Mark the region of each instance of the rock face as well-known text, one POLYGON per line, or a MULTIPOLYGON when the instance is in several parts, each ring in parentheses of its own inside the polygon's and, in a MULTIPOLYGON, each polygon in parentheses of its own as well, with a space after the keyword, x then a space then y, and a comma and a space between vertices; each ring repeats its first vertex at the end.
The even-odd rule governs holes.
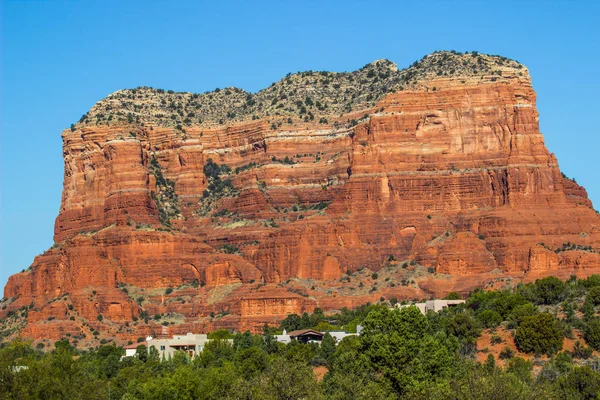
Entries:
POLYGON ((231 88, 200 95, 167 92, 146 88, 120 91, 103 100, 62 136, 65 168, 62 204, 55 226, 54 247, 35 259, 29 270, 11 277, 5 289, 1 315, 14 322, 5 334, 57 339, 69 333, 83 342, 93 337, 134 338, 169 326, 171 333, 219 328, 260 329, 264 323, 275 323, 290 313, 355 306, 364 302, 441 295, 451 290, 466 291, 500 281, 529 280, 545 275, 587 275, 600 272, 600 220, 583 188, 561 174, 555 157, 546 149, 538 123, 535 96, 527 70, 522 65, 502 57, 441 52, 429 56, 402 71, 383 59, 351 73, 306 72, 292 75, 255 95, 231 88))

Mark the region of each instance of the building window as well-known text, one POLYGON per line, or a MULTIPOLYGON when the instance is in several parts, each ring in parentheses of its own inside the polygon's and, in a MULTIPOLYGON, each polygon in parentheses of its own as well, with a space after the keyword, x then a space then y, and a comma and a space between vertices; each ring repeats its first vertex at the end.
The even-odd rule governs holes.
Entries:
POLYGON ((160 350, 163 351, 165 350, 165 346, 160 346, 160 350))
POLYGON ((200 352, 203 350, 203 346, 202 345, 198 345, 197 347, 197 351, 200 352))

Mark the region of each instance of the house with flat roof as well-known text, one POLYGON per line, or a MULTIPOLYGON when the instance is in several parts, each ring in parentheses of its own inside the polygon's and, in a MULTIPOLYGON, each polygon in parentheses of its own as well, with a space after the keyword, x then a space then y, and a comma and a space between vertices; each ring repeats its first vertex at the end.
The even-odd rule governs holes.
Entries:
POLYGON ((445 300, 435 299, 433 300, 429 300, 423 303, 403 304, 405 305, 397 304, 396 303, 395 307, 401 309, 407 307, 416 306, 420 310, 423 315, 430 311, 438 312, 446 308, 450 307, 454 307, 465 303, 465 300, 445 300))
POLYGON ((329 334, 336 340, 336 344, 338 343, 346 337, 352 336, 356 336, 359 334, 357 333, 348 333, 344 331, 329 331, 329 334))
POLYGON ((157 350, 161 359, 165 358, 166 359, 172 358, 176 351, 183 351, 188 354, 189 357, 192 358, 199 354, 210 340, 206 334, 198 334, 188 333, 184 335, 175 335, 170 338, 157 338, 147 337, 146 344, 148 351, 152 346, 157 350))

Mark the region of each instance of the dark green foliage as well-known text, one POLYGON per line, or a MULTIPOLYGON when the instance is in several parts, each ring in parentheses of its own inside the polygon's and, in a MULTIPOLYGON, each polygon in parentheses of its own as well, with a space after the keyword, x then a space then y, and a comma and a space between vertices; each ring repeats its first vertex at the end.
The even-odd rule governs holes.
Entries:
POLYGON ((492 335, 490 339, 490 343, 493 345, 502 343, 503 340, 502 340, 501 336, 497 335, 492 335))
POLYGON ((538 312, 537 307, 530 303, 525 303, 514 308, 508 316, 508 320, 513 323, 515 327, 521 324, 525 318, 536 315, 538 312))
POLYGON ((503 318, 507 318, 510 313, 517 307, 526 303, 527 301, 524 296, 519 293, 513 293, 509 291, 487 291, 477 290, 471 295, 467 301, 467 306, 479 313, 485 310, 491 310, 497 312, 503 318))
POLYGON ((333 361, 333 356, 335 352, 336 348, 336 343, 334 339, 328 331, 324 336, 318 351, 319 356, 328 364, 326 365, 331 365, 333 361))
POLYGON ((600 392, 600 374, 587 367, 574 367, 569 373, 562 376, 558 379, 557 384, 558 388, 557 393, 557 398, 568 399, 583 399, 588 400, 597 399, 600 392))
POLYGON ((478 321, 480 322, 482 327, 487 328, 492 328, 498 326, 503 320, 502 316, 498 312, 491 310, 485 310, 480 313, 477 316, 478 321))
POLYGON ((454 359, 453 355, 458 347, 458 343, 440 332, 432 336, 429 332, 429 324, 427 319, 415 306, 406 308, 390 310, 386 308, 372 311, 364 322, 364 328, 360 337, 361 349, 377 371, 383 374, 390 382, 395 392, 402 395, 412 390, 419 381, 440 379, 446 377, 450 374, 454 359))
POLYGON ((211 339, 232 339, 234 336, 229 330, 225 329, 219 329, 208 334, 208 338, 211 339))
POLYGON ((253 337, 249 330, 243 333, 243 334, 239 333, 234 336, 233 341, 233 348, 237 351, 248 349, 252 347, 253 345, 253 337))
POLYGON ((269 354, 277 353, 278 349, 278 345, 273 333, 274 329, 270 328, 266 323, 263 328, 263 335, 262 340, 263 338, 262 346, 265 351, 269 354))
POLYGON ((446 320, 446 332, 449 334, 454 336, 459 339, 462 343, 473 344, 481 334, 481 331, 479 323, 467 313, 458 313, 446 320))
POLYGON ((496 362, 495 358, 492 354, 488 354, 488 355, 484 364, 484 368, 488 374, 493 374, 496 368, 496 362))
POLYGON ((208 180, 208 186, 203 193, 203 199, 216 201, 223 197, 236 195, 237 191, 233 185, 232 181, 229 179, 221 179, 221 175, 225 175, 231 173, 231 168, 224 164, 220 165, 214 162, 209 157, 204 167, 204 173, 208 180))
POLYGON ((593 352, 593 350, 589 347, 584 346, 579 340, 577 341, 576 341, 572 351, 572 354, 573 358, 578 359, 586 359, 590 358, 593 352))
POLYGON ((556 304, 563 300, 565 296, 565 284, 559 279, 555 277, 547 277, 540 279, 536 280, 534 294, 535 292, 535 297, 534 301, 540 304, 544 304, 549 305, 556 304))
POLYGON ((296 314, 291 314, 282 321, 281 325, 280 325, 283 330, 292 331, 300 329, 303 329, 304 324, 303 323, 302 319, 296 314))
POLYGON ((584 332, 584 336, 586 343, 594 349, 600 351, 600 318, 595 317, 587 321, 584 332))
POLYGON ((163 175, 161 166, 157 159, 153 155, 150 160, 149 170, 154 175, 156 182, 157 190, 156 192, 152 191, 151 196, 154 201, 159 213, 159 219, 161 223, 166 226, 171 227, 170 220, 175 218, 179 218, 181 214, 178 196, 175 191, 175 184, 172 180, 166 179, 163 175))
POLYGON ((510 347, 506 346, 505 346, 499 354, 500 359, 507 360, 505 359, 510 359, 514 356, 514 352, 510 347))
POLYGON ((596 286, 589 289, 586 299, 594 305, 599 305, 600 303, 600 286, 596 286))
POLYGON ((587 321, 591 319, 595 316, 595 310, 593 305, 591 301, 586 300, 582 306, 581 308, 581 312, 583 313, 584 320, 587 321))
POLYGON ((562 349, 563 341, 563 331, 557 319, 552 315, 548 313, 540 313, 534 316, 526 317, 517 330, 515 336, 515 344, 519 350, 526 353, 545 354, 553 354, 562 349))
POLYGON ((236 175, 247 170, 249 170, 258 166, 259 165, 255 162, 251 162, 248 164, 246 164, 240 167, 236 167, 235 169, 235 173, 236 175))
POLYGON ((211 158, 207 159, 207 160, 203 170, 206 177, 209 178, 215 179, 220 177, 220 175, 229 173, 231 170, 226 164, 220 165, 214 162, 211 158))
POLYGON ((600 275, 594 274, 585 279, 580 281, 580 282, 583 286, 587 288, 591 288, 600 286, 600 275))
POLYGON ((444 299, 451 300, 458 300, 462 299, 462 298, 459 293, 455 292, 449 292, 444 298, 444 299))
POLYGON ((278 159, 277 157, 273 156, 272 158, 272 162, 290 165, 296 164, 296 163, 293 159, 288 156, 287 156, 283 159, 278 159))
MULTIPOLYGON (((560 321, 552 315, 538 310, 528 299, 538 302, 536 285, 521 285, 513 290, 473 293, 467 304, 424 316, 414 307, 390 309, 382 305, 366 305, 327 316, 318 307, 311 313, 289 316, 281 323, 286 329, 317 328, 322 331, 345 328, 352 330, 358 324, 365 326, 361 336, 348 337, 336 344, 331 334, 326 334, 321 345, 293 342, 287 345, 275 342, 276 329, 264 325, 262 335, 221 330, 208 334, 213 341, 206 344, 203 351, 192 361, 185 352, 177 352, 172 359, 160 361, 156 348, 147 349, 142 336, 135 356, 121 359, 124 349, 107 344, 95 350, 83 351, 75 349, 72 342, 61 340, 50 346, 32 347, 25 343, 17 342, 0 345, 0 399, 107 399, 110 381, 110 398, 247 399, 436 399, 596 399, 600 389, 599 359, 592 357, 592 349, 577 341, 571 352, 558 352, 565 327, 584 330, 586 342, 593 344, 600 325, 587 290, 596 286, 594 278, 587 280, 569 279, 563 286, 565 301, 561 304, 539 307, 560 314, 560 310, 591 309, 592 313, 582 320, 575 311, 571 319, 576 326, 571 326, 566 312, 560 321), (535 358, 532 363, 516 356, 508 346, 499 354, 500 363, 489 353, 483 364, 473 360, 474 345, 483 327, 496 325, 499 320, 516 328, 515 341, 520 350, 553 354, 552 358, 535 358), (328 371, 320 383, 315 378, 312 367, 325 365, 328 371), (14 365, 24 365, 30 368, 16 372, 14 365)), ((492 328, 492 343, 498 344, 500 337, 492 328)), ((144 310, 141 318, 149 318, 144 310)))
POLYGON ((239 250, 236 246, 229 243, 227 243, 219 249, 222 252, 228 254, 235 254, 239 252, 239 250))
POLYGON ((533 365, 532 362, 519 357, 514 357, 509 360, 507 366, 506 371, 512 373, 518 377, 521 381, 526 382, 531 382, 532 378, 533 365))
POLYGON ((245 379, 249 379, 258 376, 268 368, 269 364, 268 356, 265 350, 251 346, 238 350, 234 358, 235 363, 237 364, 238 370, 245 379))

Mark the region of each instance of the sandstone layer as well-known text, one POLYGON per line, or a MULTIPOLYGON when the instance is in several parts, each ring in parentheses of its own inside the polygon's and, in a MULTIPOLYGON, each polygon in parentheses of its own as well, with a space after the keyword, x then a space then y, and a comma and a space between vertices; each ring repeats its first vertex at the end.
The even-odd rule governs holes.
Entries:
POLYGON ((35 259, 28 271, 10 277, 1 306, 6 335, 56 339, 69 335, 82 341, 100 337, 124 340, 169 329, 170 333, 226 328, 259 330, 264 323, 275 324, 287 314, 311 311, 316 307, 333 310, 385 299, 421 298, 534 279, 543 275, 582 276, 600 272, 600 219, 583 188, 560 173, 556 158, 547 149, 539 129, 536 97, 526 67, 502 57, 442 52, 431 55, 402 71, 383 59, 352 73, 302 73, 291 75, 254 95, 233 87, 201 95, 167 92, 147 88, 119 91, 100 102, 62 135, 65 170, 61 210, 56 220, 53 247, 35 259))

